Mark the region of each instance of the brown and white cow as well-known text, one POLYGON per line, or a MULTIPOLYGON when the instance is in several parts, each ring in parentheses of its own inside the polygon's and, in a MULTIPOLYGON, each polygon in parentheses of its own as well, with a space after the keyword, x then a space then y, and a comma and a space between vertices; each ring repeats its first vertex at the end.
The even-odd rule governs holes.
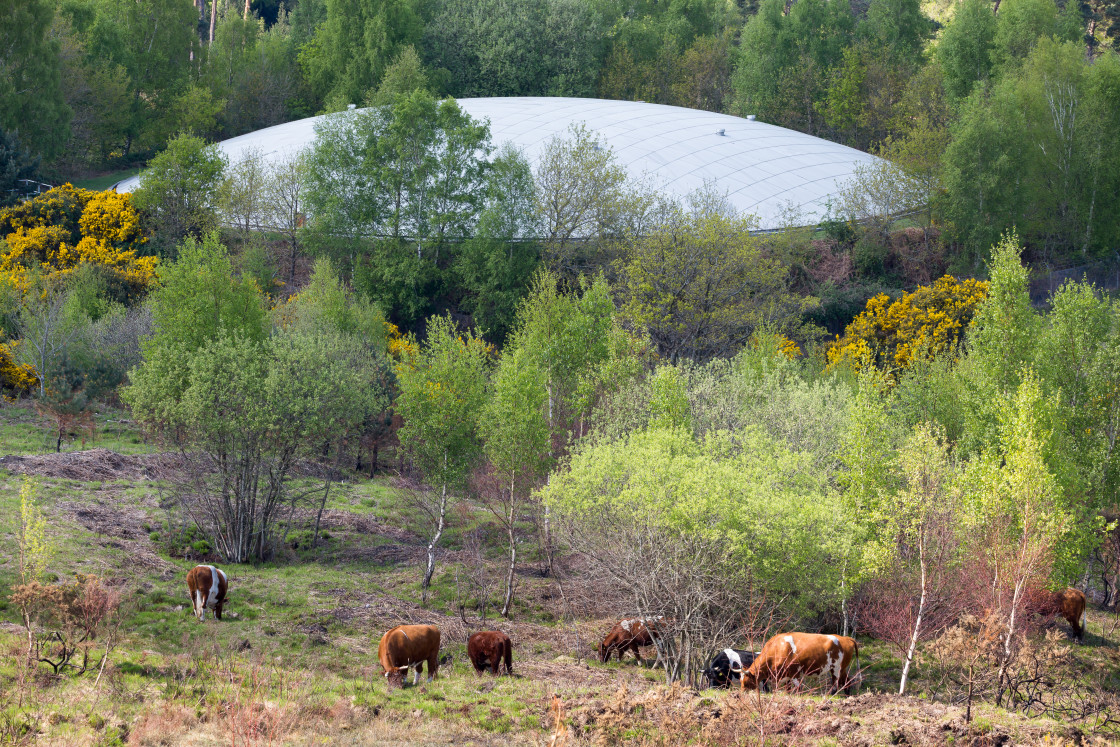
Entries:
POLYGON ((199 565, 190 570, 187 575, 187 582, 192 605, 193 613, 200 621, 204 620, 206 608, 213 608, 216 619, 221 620, 223 607, 228 588, 228 581, 225 573, 212 565, 199 565))
POLYGON ((823 673, 829 677, 829 695, 843 689, 849 695, 855 682, 847 676, 854 658, 858 663, 858 646, 852 638, 841 636, 793 632, 774 636, 764 646, 761 652, 740 678, 740 690, 755 689, 771 681, 777 684, 788 680, 798 689, 808 677, 823 673))
POLYGON ((414 684, 419 684, 422 669, 425 662, 428 666, 428 681, 438 678, 440 639, 440 630, 434 625, 401 625, 391 629, 382 636, 378 651, 378 659, 390 687, 403 684, 410 666, 416 666, 414 684))
POLYGON ((500 674, 500 665, 504 660, 506 675, 512 675, 512 643, 508 635, 499 631, 481 631, 469 636, 467 647, 468 656, 476 671, 481 674, 488 665, 493 675, 500 674))
POLYGON ((621 663, 625 651, 629 650, 633 652, 639 664, 642 662, 638 647, 654 645, 658 623, 662 620, 662 615, 658 617, 625 619, 615 624, 599 646, 599 657, 601 662, 609 662, 613 653, 617 651, 618 658, 621 663))

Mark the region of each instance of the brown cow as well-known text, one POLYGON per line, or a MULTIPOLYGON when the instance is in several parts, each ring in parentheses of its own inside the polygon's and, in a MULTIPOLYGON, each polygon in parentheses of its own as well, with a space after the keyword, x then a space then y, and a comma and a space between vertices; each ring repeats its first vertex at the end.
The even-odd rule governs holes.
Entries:
POLYGON ((187 575, 187 582, 192 605, 193 613, 200 621, 204 620, 206 608, 213 608, 216 619, 221 620, 223 607, 228 588, 227 576, 224 572, 210 565, 199 565, 190 570, 187 575))
POLYGON ((858 663, 858 646, 852 638, 840 636, 804 633, 788 633, 771 637, 750 667, 740 677, 740 690, 758 688, 760 684, 773 680, 776 684, 784 680, 791 680, 795 688, 799 688, 806 678, 823 672, 830 677, 829 695, 843 688, 849 696, 854 682, 848 679, 848 671, 854 658, 858 663))
POLYGON ((1069 623, 1076 639, 1080 642, 1084 640, 1087 599, 1085 593, 1071 587, 1060 591, 1051 592, 1048 599, 1044 600, 1042 614, 1061 614, 1069 623))
POLYGON ((601 662, 609 662, 612 654, 617 651, 619 661, 621 662, 625 651, 629 650, 633 652, 639 664, 642 662, 638 647, 653 645, 657 623, 663 618, 660 616, 651 618, 645 618, 625 619, 614 625, 600 645, 599 650, 599 657, 601 662))
POLYGON ((428 681, 438 678, 440 638, 440 630, 434 625, 402 625, 391 629, 382 636, 378 651, 378 659, 390 687, 403 684, 410 666, 416 666, 414 684, 419 684, 422 669, 425 662, 428 666, 428 681))
POLYGON ((469 637, 467 645, 468 656, 476 671, 481 674, 489 664, 492 674, 496 675, 500 673, 500 665, 504 660, 506 675, 512 675, 512 643, 508 635, 499 631, 484 631, 475 633, 469 637))

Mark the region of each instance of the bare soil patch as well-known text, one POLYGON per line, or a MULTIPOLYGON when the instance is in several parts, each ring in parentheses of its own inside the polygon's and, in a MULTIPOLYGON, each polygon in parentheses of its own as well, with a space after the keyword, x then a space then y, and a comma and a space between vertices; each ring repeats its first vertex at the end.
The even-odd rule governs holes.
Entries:
POLYGON ((90 450, 27 456, 11 455, 0 457, 0 466, 14 474, 91 482, 121 480, 156 480, 162 470, 172 466, 178 461, 176 454, 123 455, 104 448, 96 448, 90 450))

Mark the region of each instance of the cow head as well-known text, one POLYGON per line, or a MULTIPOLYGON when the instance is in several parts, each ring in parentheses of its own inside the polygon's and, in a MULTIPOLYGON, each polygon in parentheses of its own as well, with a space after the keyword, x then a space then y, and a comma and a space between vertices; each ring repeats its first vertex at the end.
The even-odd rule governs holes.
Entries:
POLYGON ((408 667, 402 668, 395 668, 384 672, 389 690, 403 687, 407 675, 408 667))
POLYGON ((758 679, 756 674, 750 669, 744 669, 740 676, 740 690, 753 690, 758 689, 758 679))

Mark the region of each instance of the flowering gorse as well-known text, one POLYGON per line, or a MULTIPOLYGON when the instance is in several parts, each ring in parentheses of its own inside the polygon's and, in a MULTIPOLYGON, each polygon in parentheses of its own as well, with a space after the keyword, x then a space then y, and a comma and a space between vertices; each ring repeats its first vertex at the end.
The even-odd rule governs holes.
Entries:
POLYGON ((989 283, 972 279, 961 281, 947 275, 929 286, 922 286, 894 301, 886 294, 879 294, 868 301, 865 309, 847 327, 843 338, 838 337, 828 350, 828 366, 847 365, 858 367, 870 363, 884 370, 900 370, 908 368, 916 358, 933 356, 953 348, 970 325, 981 302, 986 298, 989 283))

